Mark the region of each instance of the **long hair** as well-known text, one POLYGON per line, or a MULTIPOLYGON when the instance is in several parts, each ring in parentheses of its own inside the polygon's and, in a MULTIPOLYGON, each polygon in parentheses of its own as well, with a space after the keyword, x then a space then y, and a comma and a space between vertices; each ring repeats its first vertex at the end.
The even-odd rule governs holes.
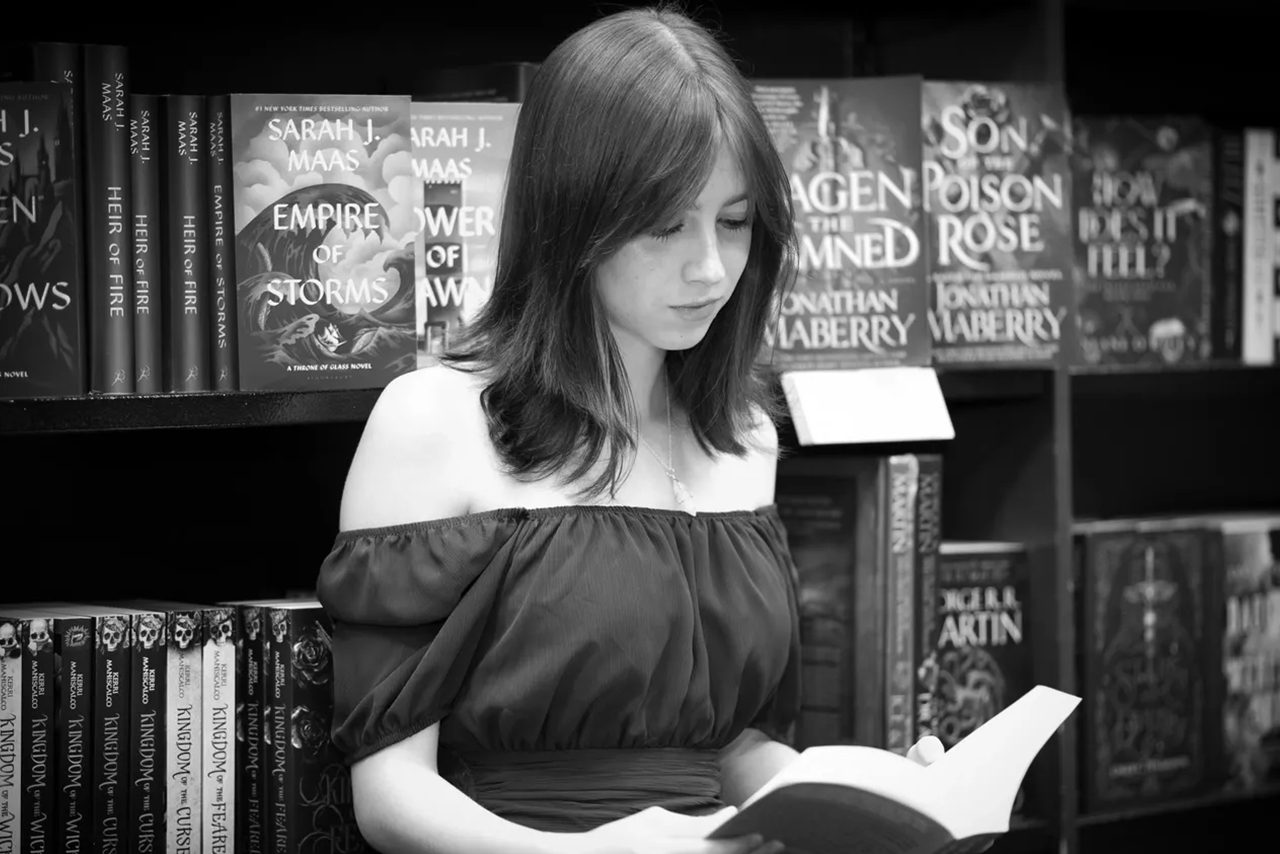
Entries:
POLYGON ((580 482, 603 457, 606 465, 579 493, 589 497, 616 490, 634 453, 637 420, 622 362, 592 286, 596 268, 628 241, 661 225, 692 204, 708 180, 720 147, 727 146, 747 182, 753 227, 747 263, 736 289, 698 345, 666 354, 666 371, 673 399, 686 410, 694 436, 704 450, 743 456, 757 411, 776 419, 778 408, 768 367, 760 361, 766 327, 794 273, 793 213, 787 176, 742 74, 713 34, 681 12, 652 8, 623 11, 596 21, 573 34, 551 52, 536 73, 519 112, 503 205, 497 266, 492 293, 458 345, 444 356, 445 363, 486 374, 482 401, 494 445, 511 475, 530 481, 557 473, 566 484, 580 482))

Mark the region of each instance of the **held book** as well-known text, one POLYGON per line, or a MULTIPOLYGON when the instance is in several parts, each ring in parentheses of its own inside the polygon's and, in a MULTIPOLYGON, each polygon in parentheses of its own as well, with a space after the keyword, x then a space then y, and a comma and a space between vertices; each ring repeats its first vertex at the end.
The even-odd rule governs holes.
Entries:
POLYGON ((938 854, 983 850, 992 840, 1008 830, 1014 799, 1033 758, 1081 701, 1080 697, 1039 684, 969 734, 928 767, 888 750, 858 745, 822 745, 809 748, 750 797, 738 812, 710 833, 710 839, 756 834, 783 842, 790 854, 833 854, 844 850, 867 854, 938 854))

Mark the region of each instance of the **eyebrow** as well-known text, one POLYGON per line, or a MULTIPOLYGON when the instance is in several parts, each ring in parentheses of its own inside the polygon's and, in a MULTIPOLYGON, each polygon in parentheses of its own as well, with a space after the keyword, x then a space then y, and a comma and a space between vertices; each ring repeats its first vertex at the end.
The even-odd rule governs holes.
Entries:
MULTIPOLYGON (((731 206, 745 201, 749 201, 749 197, 747 193, 743 192, 725 201, 720 207, 722 208, 731 206)), ((689 209, 692 210, 701 210, 701 205, 695 200, 689 209)))

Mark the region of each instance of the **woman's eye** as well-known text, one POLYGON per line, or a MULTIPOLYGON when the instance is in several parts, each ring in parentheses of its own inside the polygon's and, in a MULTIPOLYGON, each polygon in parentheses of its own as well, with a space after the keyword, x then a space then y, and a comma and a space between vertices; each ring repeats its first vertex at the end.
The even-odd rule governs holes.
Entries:
POLYGON ((747 228, 751 223, 750 218, 737 218, 721 219, 720 222, 724 228, 735 231, 747 228))
POLYGON ((668 227, 656 230, 650 234, 656 239, 663 240, 668 238, 676 234, 682 230, 683 223, 677 223, 668 227))

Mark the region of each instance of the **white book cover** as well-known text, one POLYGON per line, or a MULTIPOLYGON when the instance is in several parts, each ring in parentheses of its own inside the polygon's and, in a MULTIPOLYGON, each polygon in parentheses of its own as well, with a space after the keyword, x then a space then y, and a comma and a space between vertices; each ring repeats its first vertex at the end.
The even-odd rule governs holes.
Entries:
POLYGON ((1250 128, 1245 131, 1244 249, 1242 316, 1242 360, 1245 364, 1258 365, 1272 364, 1275 360, 1275 321, 1276 235, 1274 210, 1277 179, 1274 174, 1280 170, 1275 161, 1275 130, 1265 128, 1250 128))

